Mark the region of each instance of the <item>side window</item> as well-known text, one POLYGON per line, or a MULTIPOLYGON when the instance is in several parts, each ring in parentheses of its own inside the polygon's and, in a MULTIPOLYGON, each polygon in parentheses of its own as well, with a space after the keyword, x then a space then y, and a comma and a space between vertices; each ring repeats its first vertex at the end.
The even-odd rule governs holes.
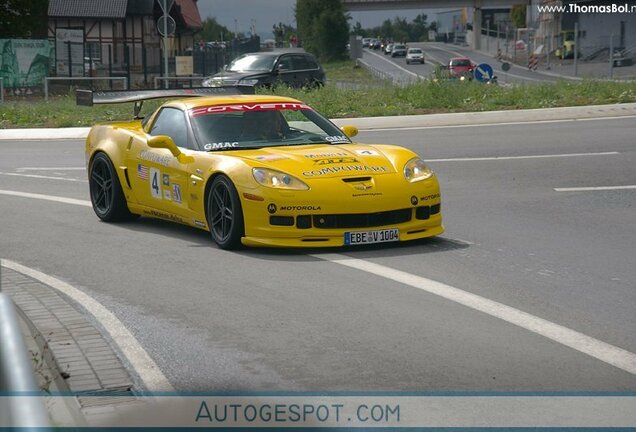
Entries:
POLYGON ((281 57, 277 66, 279 70, 281 69, 283 70, 290 71, 294 69, 292 65, 292 63, 291 56, 284 56, 282 57, 281 57))
POLYGON ((159 113, 149 133, 154 136, 161 135, 166 135, 171 137, 178 147, 188 148, 186 119, 183 111, 176 108, 167 107, 162 109, 159 113))
POLYGON ((314 58, 310 56, 304 56, 304 58, 307 63, 309 69, 318 69, 318 65, 314 58))
POLYGON ((307 56, 301 55, 294 55, 293 58, 294 68, 297 70, 304 70, 313 69, 316 67, 315 66, 311 64, 307 56))

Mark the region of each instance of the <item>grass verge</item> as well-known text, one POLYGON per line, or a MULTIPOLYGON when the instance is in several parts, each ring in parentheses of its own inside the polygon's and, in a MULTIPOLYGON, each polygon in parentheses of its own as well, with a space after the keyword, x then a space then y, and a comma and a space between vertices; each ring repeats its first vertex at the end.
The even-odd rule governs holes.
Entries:
MULTIPOLYGON (((330 81, 326 86, 314 90, 294 89, 282 87, 271 90, 259 90, 259 93, 290 96, 304 101, 330 118, 341 118, 367 116, 389 116, 434 113, 526 109, 636 102, 636 88, 633 83, 593 81, 570 82, 564 81, 554 83, 521 85, 512 87, 495 86, 469 82, 423 82, 404 87, 379 84, 363 69, 353 67, 353 62, 345 61, 324 65, 330 81), (338 86, 341 82, 361 84, 357 89, 338 86)), ((0 105, 0 128, 57 127, 89 126, 98 122, 127 119, 132 117, 132 104, 103 105, 90 108, 76 106, 73 95, 52 97, 48 103, 40 100, 8 101, 0 105)), ((162 101, 150 101, 144 105, 144 112, 149 112, 160 105, 162 101)))

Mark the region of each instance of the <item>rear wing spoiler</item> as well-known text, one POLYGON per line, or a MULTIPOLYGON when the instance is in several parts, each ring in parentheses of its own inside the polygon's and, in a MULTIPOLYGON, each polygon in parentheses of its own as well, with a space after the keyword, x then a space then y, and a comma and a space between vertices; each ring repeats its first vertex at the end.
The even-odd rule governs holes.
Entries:
POLYGON ((135 103, 134 112, 135 118, 139 118, 139 113, 144 100, 148 100, 162 98, 178 98, 195 97, 236 95, 247 94, 245 95, 255 94, 255 90, 253 86, 238 85, 240 86, 204 87, 175 89, 137 90, 90 90, 76 89, 76 104, 83 106, 92 106, 96 104, 135 103))
POLYGON ((205 87, 174 89, 142 90, 90 90, 76 89, 76 105, 91 106, 95 104, 112 104, 119 103, 136 102, 153 99, 164 98, 219 96, 247 94, 255 94, 254 86, 227 86, 223 87, 205 87))

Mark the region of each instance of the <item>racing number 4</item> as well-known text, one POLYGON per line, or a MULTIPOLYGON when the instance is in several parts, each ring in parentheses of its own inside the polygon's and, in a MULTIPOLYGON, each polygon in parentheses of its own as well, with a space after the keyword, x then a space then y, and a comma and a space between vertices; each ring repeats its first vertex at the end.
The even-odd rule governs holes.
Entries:
POLYGON ((151 193, 153 197, 158 199, 162 199, 162 196, 159 184, 159 179, 161 175, 160 171, 158 169, 152 168, 150 170, 150 179, 151 179, 150 183, 151 193))

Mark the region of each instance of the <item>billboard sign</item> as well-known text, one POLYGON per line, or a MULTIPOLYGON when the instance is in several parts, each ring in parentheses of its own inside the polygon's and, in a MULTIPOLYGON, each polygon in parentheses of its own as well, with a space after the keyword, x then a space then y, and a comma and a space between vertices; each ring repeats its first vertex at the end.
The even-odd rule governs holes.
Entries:
POLYGON ((3 79, 4 87, 17 89, 20 88, 33 87, 42 85, 44 77, 48 75, 50 55, 50 45, 48 40, 22 39, 0 39, 0 75, 3 79))

